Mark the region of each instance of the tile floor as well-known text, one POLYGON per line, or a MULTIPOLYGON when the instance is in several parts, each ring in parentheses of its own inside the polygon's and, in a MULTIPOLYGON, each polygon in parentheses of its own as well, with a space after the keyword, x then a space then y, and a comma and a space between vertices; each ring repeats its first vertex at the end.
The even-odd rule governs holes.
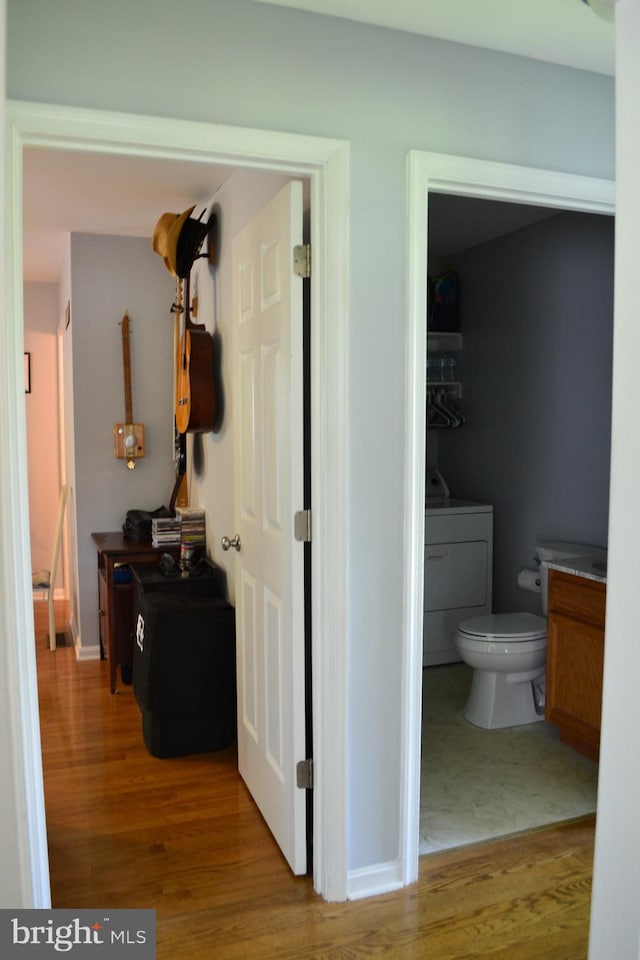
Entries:
POLYGON ((421 789, 420 854, 475 842, 595 812, 598 764, 560 742, 556 729, 545 721, 513 728, 489 731, 475 727, 463 719, 461 714, 470 684, 471 670, 463 663, 426 668, 423 672, 423 746, 421 789))

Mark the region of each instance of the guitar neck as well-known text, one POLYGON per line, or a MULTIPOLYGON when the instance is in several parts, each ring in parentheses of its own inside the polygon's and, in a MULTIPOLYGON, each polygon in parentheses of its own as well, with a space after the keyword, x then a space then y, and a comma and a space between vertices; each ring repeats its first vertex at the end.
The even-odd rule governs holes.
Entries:
POLYGON ((125 423, 131 425, 133 422, 133 407, 131 377, 130 326, 130 320, 126 312, 122 321, 122 338, 124 381, 125 413, 125 423))

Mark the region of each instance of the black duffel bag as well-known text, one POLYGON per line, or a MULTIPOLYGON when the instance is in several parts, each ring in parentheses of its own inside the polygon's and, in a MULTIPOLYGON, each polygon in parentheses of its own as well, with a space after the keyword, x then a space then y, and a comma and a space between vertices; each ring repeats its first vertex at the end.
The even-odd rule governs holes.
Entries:
POLYGON ((123 530, 124 536, 135 542, 152 542, 152 520, 155 518, 169 518, 173 515, 166 507, 162 506, 153 511, 149 511, 134 509, 127 511, 123 530))

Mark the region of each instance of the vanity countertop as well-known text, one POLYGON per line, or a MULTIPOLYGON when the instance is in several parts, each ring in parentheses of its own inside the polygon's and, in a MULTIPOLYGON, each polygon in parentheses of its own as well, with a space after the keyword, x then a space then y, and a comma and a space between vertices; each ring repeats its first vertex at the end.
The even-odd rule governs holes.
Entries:
POLYGON ((607 560, 606 556, 598 555, 591 557, 586 557, 563 560, 551 561, 543 561, 544 565, 551 569, 558 570, 570 574, 606 584, 607 580, 607 560))

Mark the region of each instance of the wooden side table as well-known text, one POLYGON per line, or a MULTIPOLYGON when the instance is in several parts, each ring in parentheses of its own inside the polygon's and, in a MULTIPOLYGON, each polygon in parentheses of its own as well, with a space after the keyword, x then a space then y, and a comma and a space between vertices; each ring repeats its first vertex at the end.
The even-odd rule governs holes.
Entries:
POLYGON ((111 693, 116 693, 117 665, 131 668, 133 652, 133 582, 117 583, 117 571, 122 565, 158 564, 163 553, 168 553, 177 558, 179 554, 179 547, 153 547, 151 543, 138 543, 127 538, 121 532, 97 532, 91 534, 97 550, 99 601, 99 621, 101 652, 109 660, 111 693))

